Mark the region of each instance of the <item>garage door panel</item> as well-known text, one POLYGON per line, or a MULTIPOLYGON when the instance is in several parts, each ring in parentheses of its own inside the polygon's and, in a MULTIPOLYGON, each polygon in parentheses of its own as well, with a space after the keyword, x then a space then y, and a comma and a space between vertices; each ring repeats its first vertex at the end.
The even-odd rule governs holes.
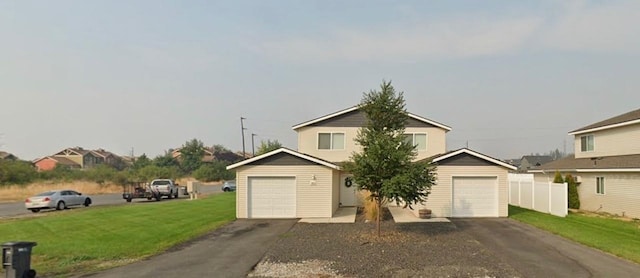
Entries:
POLYGON ((497 178, 493 177, 489 178, 479 177, 454 177, 453 182, 453 217, 498 217, 498 193, 497 178))
POLYGON ((249 218, 296 218, 296 187, 295 178, 291 177, 250 177, 248 184, 248 204, 249 218))

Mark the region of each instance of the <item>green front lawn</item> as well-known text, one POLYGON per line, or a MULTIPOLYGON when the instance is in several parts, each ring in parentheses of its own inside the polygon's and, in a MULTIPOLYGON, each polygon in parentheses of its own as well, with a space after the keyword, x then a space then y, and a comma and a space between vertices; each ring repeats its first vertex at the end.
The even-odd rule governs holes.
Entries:
POLYGON ((513 206, 509 206, 509 217, 519 221, 548 231, 591 247, 593 247, 629 260, 640 263, 640 221, 625 221, 609 218, 593 217, 572 213, 564 218, 554 216, 513 206))
POLYGON ((202 235, 235 219, 235 194, 216 194, 196 201, 166 201, 130 205, 76 209, 30 218, 0 221, 0 242, 15 241, 34 241, 38 244, 33 250, 32 267, 38 271, 38 275, 57 275, 73 273, 84 273, 127 264, 164 251, 173 246, 202 235))

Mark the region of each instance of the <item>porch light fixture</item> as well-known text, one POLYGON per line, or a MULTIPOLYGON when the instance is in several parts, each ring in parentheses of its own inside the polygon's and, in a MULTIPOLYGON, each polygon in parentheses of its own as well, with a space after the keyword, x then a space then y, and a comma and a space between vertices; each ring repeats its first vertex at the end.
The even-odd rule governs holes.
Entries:
POLYGON ((316 177, 315 175, 311 175, 310 184, 311 185, 315 185, 316 183, 316 177))

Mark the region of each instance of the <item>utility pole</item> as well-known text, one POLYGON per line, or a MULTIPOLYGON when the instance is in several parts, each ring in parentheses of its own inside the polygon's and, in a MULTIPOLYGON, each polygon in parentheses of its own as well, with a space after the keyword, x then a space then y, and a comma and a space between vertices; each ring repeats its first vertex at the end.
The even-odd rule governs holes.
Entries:
POLYGON ((243 154, 242 152, 243 158, 246 158, 245 145, 245 141, 244 132, 246 129, 245 127, 244 129, 243 121, 247 118, 241 117, 240 118, 241 123, 242 141, 242 148, 243 154))
POLYGON ((254 133, 252 133, 252 155, 255 156, 255 150, 254 141, 254 137, 258 135, 254 133))

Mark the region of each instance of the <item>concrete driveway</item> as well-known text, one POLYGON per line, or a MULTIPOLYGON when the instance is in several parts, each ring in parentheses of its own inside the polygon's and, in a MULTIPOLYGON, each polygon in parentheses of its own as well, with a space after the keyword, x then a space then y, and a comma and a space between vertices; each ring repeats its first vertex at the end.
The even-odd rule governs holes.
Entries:
POLYGON ((640 277, 640 265, 621 259, 609 254, 578 244, 547 232, 510 219, 452 219, 453 223, 460 229, 469 234, 504 261, 520 272, 523 277, 640 277))
POLYGON ((271 245, 283 234, 290 230, 298 219, 290 220, 237 220, 203 237, 175 248, 167 252, 140 262, 85 276, 94 278, 121 277, 245 277, 264 255, 271 245))

